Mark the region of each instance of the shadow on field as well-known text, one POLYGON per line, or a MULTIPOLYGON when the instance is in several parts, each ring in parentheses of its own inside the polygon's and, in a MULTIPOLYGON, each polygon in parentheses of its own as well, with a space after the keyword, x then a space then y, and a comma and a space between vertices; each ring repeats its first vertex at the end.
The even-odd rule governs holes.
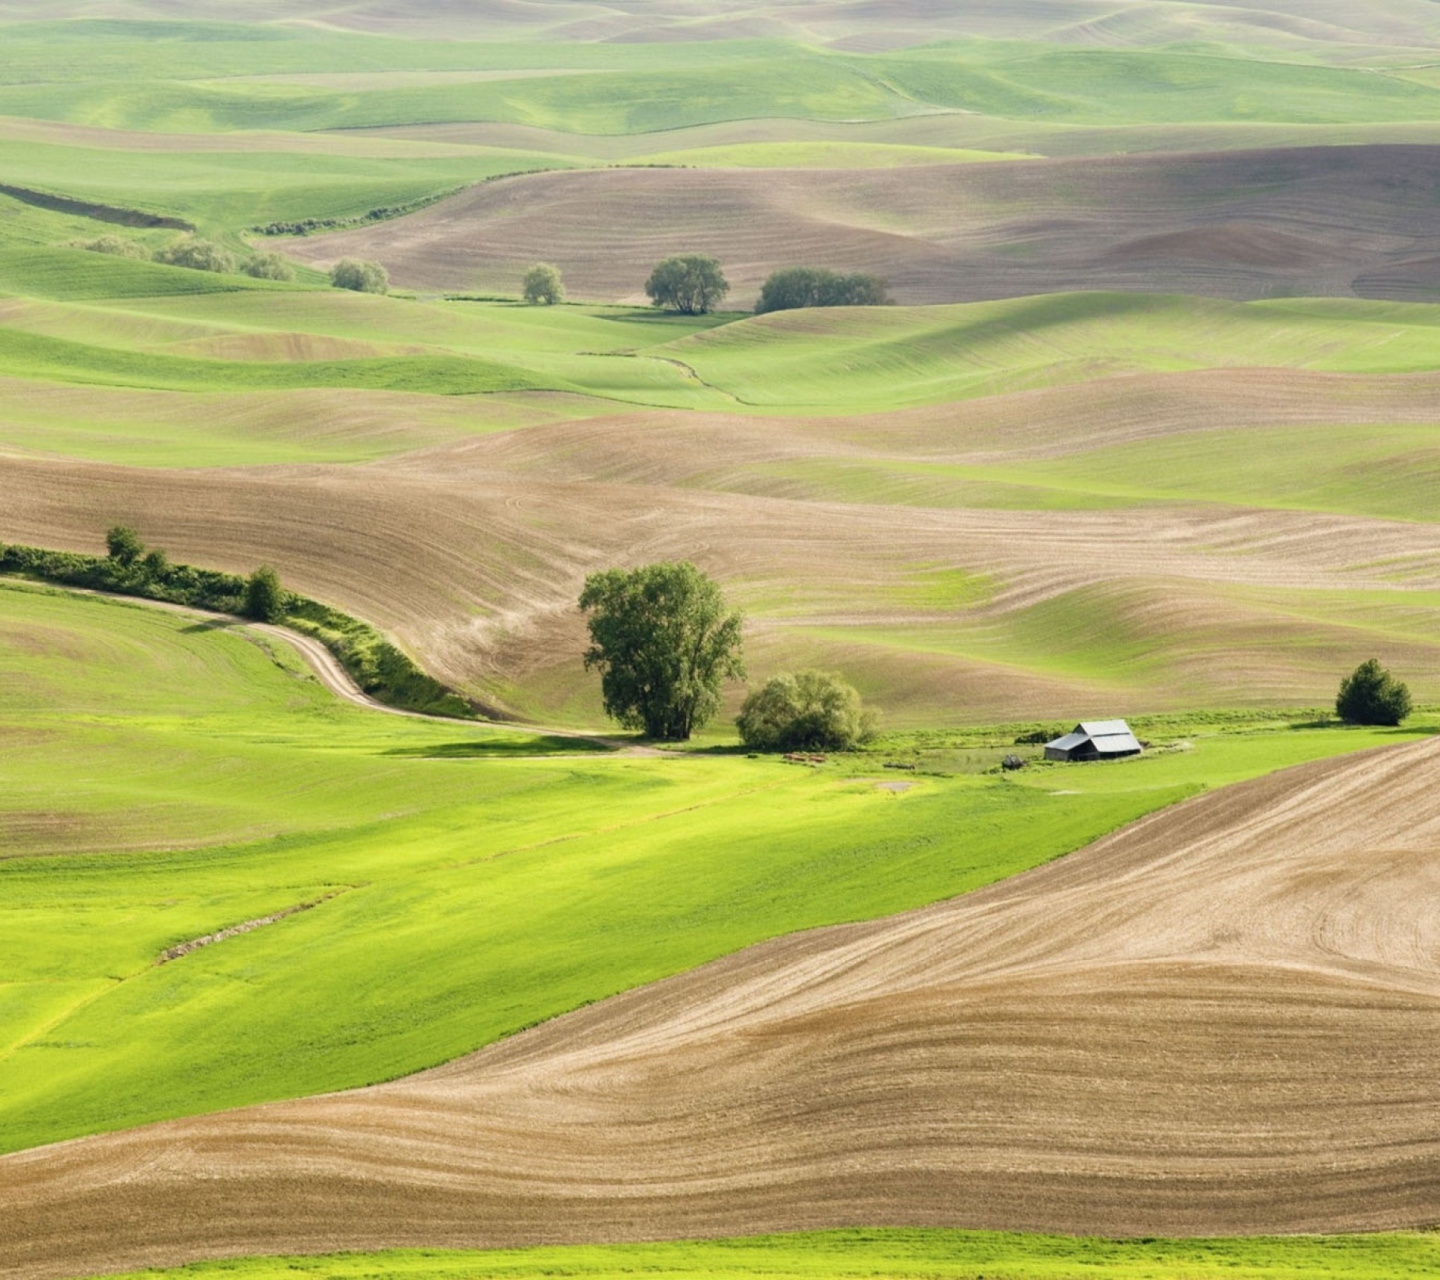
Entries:
POLYGON ((392 748, 382 753, 387 756, 432 759, 461 759, 545 755, 605 754, 614 749, 589 739, 541 735, 533 737, 518 737, 512 740, 467 741, 392 748))
POLYGON ((216 618, 196 622, 181 628, 182 634, 208 633, 214 631, 232 629, 244 625, 242 619, 216 618))

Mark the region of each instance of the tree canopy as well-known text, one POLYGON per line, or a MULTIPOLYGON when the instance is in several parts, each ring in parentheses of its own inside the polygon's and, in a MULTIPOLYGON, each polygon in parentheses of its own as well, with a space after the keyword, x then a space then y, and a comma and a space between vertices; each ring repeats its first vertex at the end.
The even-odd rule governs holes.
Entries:
POLYGON ((757 750, 845 750, 874 735, 873 716, 862 708, 859 693, 837 675, 814 669, 774 676, 746 698, 736 722, 743 743, 757 750))
POLYGON ((192 269, 232 274, 236 268, 236 261, 233 254, 211 241, 188 236, 155 252, 154 260, 159 263, 192 269))
POLYGON ((1412 707, 1411 695, 1406 685, 1397 680, 1374 658, 1363 663, 1349 676, 1342 681, 1336 701, 1336 710, 1341 719, 1351 723, 1375 725, 1398 725, 1410 714, 1412 707))
POLYGON ((591 616, 586 620, 592 642, 584 657, 586 668, 600 670, 605 711, 625 728, 640 729, 652 739, 685 740, 716 713, 723 680, 743 678, 741 613, 728 610, 718 584, 689 562, 652 564, 631 570, 610 570, 588 576, 578 605, 591 616))
POLYGON ((755 309, 757 314, 781 310, 811 307, 888 305, 890 301, 885 281, 876 276, 864 274, 838 274, 827 269, 802 267, 792 267, 774 271, 765 282, 755 309))
POLYGON ((135 563, 145 553, 145 546, 136 530, 129 526, 116 525, 107 530, 106 539, 108 557, 120 564, 127 567, 135 563))
POLYGON ((277 572, 269 566, 261 566, 252 573, 247 582, 244 599, 244 615, 260 621, 273 623, 282 621, 285 615, 285 597, 277 572))
POLYGON ((691 254, 671 257, 656 265, 645 285, 645 291, 655 305, 670 308, 689 315, 704 314, 714 308, 728 293, 729 286, 716 259, 707 255, 691 254))
POLYGON ((564 289, 561 274, 558 268, 548 263, 536 263, 525 273, 522 283, 523 300, 530 305, 555 305, 564 299, 564 289))

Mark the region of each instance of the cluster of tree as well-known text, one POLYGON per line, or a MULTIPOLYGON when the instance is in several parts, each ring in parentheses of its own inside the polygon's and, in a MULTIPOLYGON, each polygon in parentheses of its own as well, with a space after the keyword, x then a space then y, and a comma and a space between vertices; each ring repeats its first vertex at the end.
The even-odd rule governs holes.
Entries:
POLYGON ((686 315, 706 314, 717 306, 729 292, 729 286, 717 260, 707 255, 688 254, 668 258, 655 266, 644 287, 646 293, 655 305, 675 310, 686 315))
MULTIPOLYGON (((604 710, 621 724, 661 740, 685 740, 711 719, 720 706, 723 681, 744 678, 741 612, 728 609, 718 585, 691 562, 678 562, 602 572, 588 577, 578 604, 586 614, 591 643, 584 657, 586 668, 600 670, 604 710)), ((836 675, 818 670, 775 676, 747 697, 736 721, 743 741, 755 750, 844 750, 873 735, 874 719, 862 706, 858 693, 836 675)))
POLYGON ((792 267, 775 271, 764 282, 755 310, 757 314, 782 310, 815 307, 860 306, 877 306, 890 304, 886 282, 876 276, 861 273, 841 274, 822 268, 792 267))
POLYGON ((115 525, 106 534, 106 556, 96 556, 17 545, 0 545, 0 572, 72 586, 158 600, 284 624, 321 640, 364 691, 389 705, 432 714, 469 717, 476 711, 472 704, 418 668, 409 657, 368 624, 320 602, 285 590, 275 569, 262 565, 247 577, 175 563, 159 548, 147 548, 137 532, 129 526, 115 525))
POLYGON ((1336 711, 1340 718, 1349 723, 1389 726, 1399 725, 1412 711, 1412 700, 1407 686, 1393 677, 1376 659, 1369 659, 1341 682, 1336 702, 1336 711))
POLYGON ((330 275, 331 285, 337 288, 372 294, 386 294, 389 290, 389 279, 387 269, 378 262, 347 259, 340 260, 332 269, 330 275))
POLYGON ((282 255, 272 252, 254 254, 242 260, 225 248, 205 239, 187 236, 157 250, 153 254, 138 242, 110 234, 78 246, 89 251, 132 260, 152 260, 158 263, 189 269, 227 274, 238 272, 260 279, 290 281, 295 279, 294 269, 282 255))

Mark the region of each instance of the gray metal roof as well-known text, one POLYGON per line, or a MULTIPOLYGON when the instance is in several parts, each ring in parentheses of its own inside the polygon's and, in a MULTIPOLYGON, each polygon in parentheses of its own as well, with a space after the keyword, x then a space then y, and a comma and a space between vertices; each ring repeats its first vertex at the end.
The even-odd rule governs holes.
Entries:
POLYGON ((1081 722, 1071 733, 1047 744, 1047 748, 1053 748, 1070 751, 1089 740, 1094 743, 1097 753, 1102 755, 1134 753, 1143 750, 1124 719, 1107 721, 1081 722))

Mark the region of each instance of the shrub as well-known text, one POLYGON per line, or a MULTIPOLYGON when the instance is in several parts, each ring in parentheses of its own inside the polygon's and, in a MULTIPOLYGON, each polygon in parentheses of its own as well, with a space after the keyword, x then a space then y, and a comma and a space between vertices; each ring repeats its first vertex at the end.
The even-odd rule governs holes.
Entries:
POLYGON ((331 271, 331 282, 334 287, 363 293, 386 294, 389 289, 389 277, 385 267, 377 262, 342 259, 331 271))
POLYGON ((170 576, 172 568, 166 552, 158 548, 147 551, 141 564, 142 569, 146 577, 154 581, 162 582, 170 576))
POLYGON ((705 314, 721 301, 730 289, 717 260, 705 255, 691 254, 668 258, 655 267, 645 285, 645 291, 655 305, 672 308, 684 314, 705 314))
POLYGON ((524 302, 533 305, 541 304, 554 305, 564 299, 564 289, 560 271, 551 264, 539 263, 531 267, 523 278, 522 286, 524 302))
POLYGON ((781 310, 810 307, 887 305, 890 301, 885 282, 876 276, 857 273, 844 275, 825 269, 793 267, 774 271, 764 283, 755 310, 757 314, 781 310))
POLYGON ((658 563, 628 571, 612 570, 588 576, 578 605, 592 616, 586 619, 592 643, 584 656, 585 667, 600 669, 605 712, 626 727, 641 729, 651 738, 686 740, 716 712, 722 680, 743 677, 741 614, 727 611, 719 586, 692 563, 658 563))
POLYGON ((148 260, 151 256, 148 250, 141 244, 115 235, 107 235, 79 246, 87 251, 134 260, 148 260))
POLYGON ((294 267, 280 254, 273 251, 254 255, 245 261, 240 268, 243 274, 254 278, 275 281, 289 282, 295 279, 294 267))
POLYGON ((237 262, 231 253, 210 241, 191 237, 180 240, 160 250, 154 255, 155 261, 165 264, 190 269, 222 273, 234 273, 237 262))
POLYGON ((109 558, 122 566, 128 567, 134 564, 145 552, 145 547, 137 532, 131 527, 123 525, 115 525, 108 530, 106 536, 106 545, 109 558))
POLYGON ((1342 681, 1336 701, 1336 710, 1341 719, 1349 723, 1398 726, 1412 711, 1411 695, 1406 685, 1397 681, 1375 658, 1362 663, 1350 676, 1342 681))
POLYGON ((284 619, 286 611, 285 594, 282 589, 278 575, 274 569, 268 566, 261 566, 252 573, 246 584, 243 608, 244 616, 263 622, 276 623, 284 619))
POLYGON ((807 669, 798 673, 777 675, 747 696, 736 722, 744 745, 759 750, 846 750, 874 736, 873 716, 863 709, 858 692, 836 674, 807 669))

